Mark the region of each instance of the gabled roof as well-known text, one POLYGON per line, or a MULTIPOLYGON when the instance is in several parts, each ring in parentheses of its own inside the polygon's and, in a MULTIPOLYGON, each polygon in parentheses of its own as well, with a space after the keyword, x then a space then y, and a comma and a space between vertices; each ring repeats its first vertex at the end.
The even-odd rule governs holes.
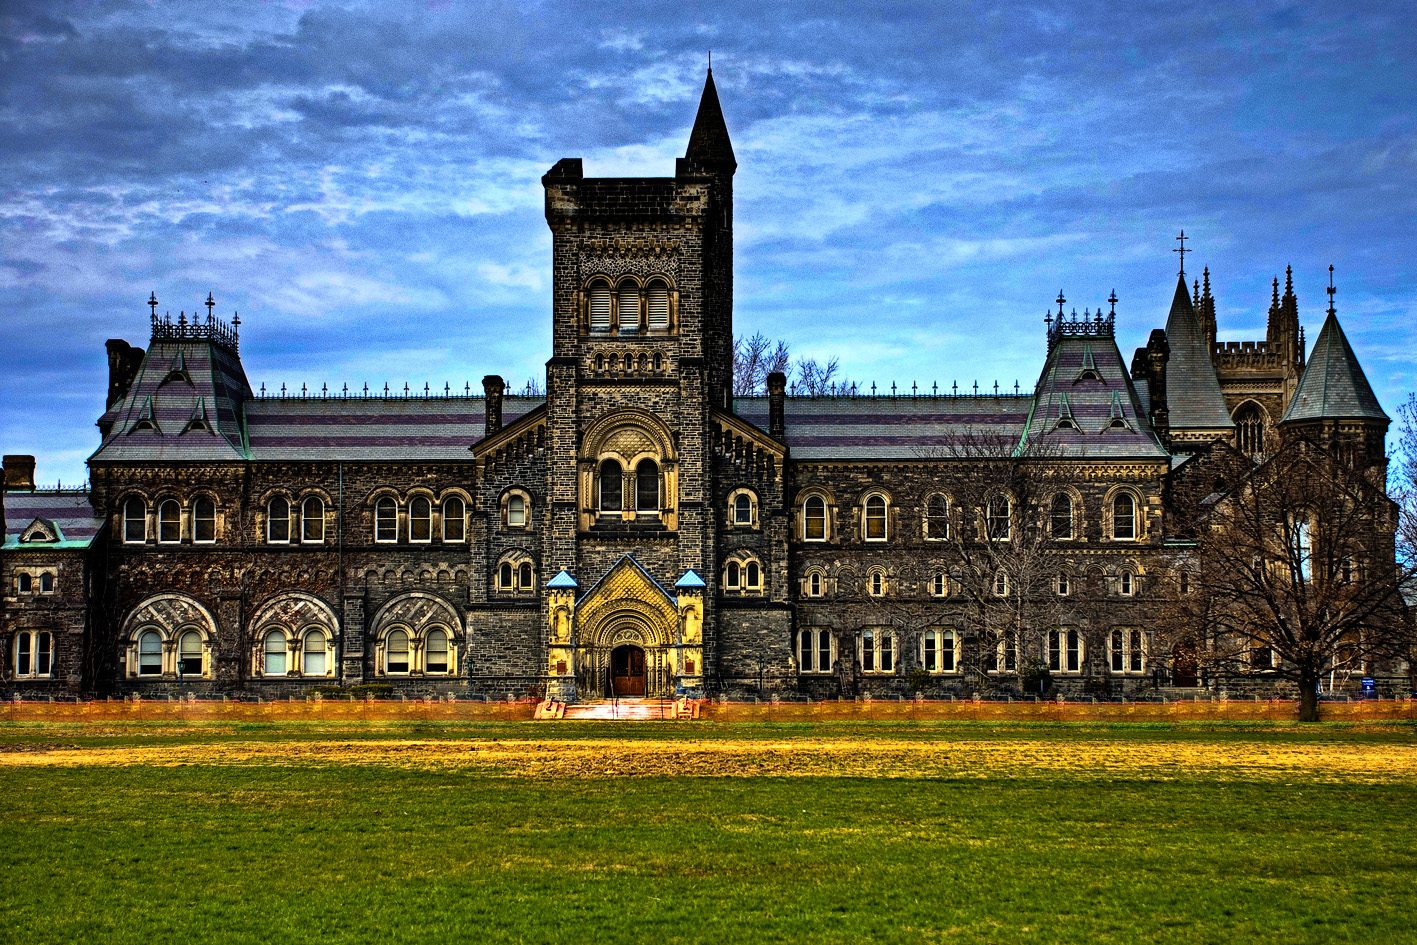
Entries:
POLYGON ((141 366, 127 393, 104 414, 101 423, 112 424, 108 436, 90 459, 99 461, 240 460, 247 457, 243 405, 252 395, 238 355, 230 347, 207 339, 154 339, 145 353, 141 366))
POLYGON ((104 519, 94 511, 87 491, 46 489, 29 492, 0 492, 0 501, 4 508, 5 532, 2 544, 5 550, 41 550, 87 548, 104 524, 104 519), (58 533, 56 541, 20 541, 38 520, 58 533))
POLYGON ((677 598, 661 583, 631 553, 625 553, 612 565, 608 568, 594 584, 584 592, 578 600, 578 605, 593 595, 619 572, 627 568, 632 569, 644 578, 650 585, 661 593, 666 601, 673 603, 677 598))
POLYGON ((1165 330, 1170 353, 1166 369, 1166 390, 1170 429, 1179 431, 1192 430, 1221 431, 1234 429, 1234 424, 1226 405, 1210 354, 1208 342, 1194 310, 1184 278, 1180 276, 1165 330))
POLYGON ((707 75, 698 110, 685 155, 687 160, 704 167, 711 168, 715 165, 726 165, 731 172, 737 166, 729 135, 710 68, 707 75))
POLYGON ((1327 419, 1367 419, 1387 422, 1389 418, 1382 409, 1340 325, 1335 312, 1330 310, 1312 350, 1304 373, 1281 422, 1327 419))
POLYGON ((1064 322, 1072 330, 1055 332, 1054 341, 1032 399, 1027 424, 1018 441, 1019 454, 1035 453, 1059 458, 1164 459, 1168 456, 1151 429, 1147 415, 1118 350, 1108 321, 1082 322, 1064 322))

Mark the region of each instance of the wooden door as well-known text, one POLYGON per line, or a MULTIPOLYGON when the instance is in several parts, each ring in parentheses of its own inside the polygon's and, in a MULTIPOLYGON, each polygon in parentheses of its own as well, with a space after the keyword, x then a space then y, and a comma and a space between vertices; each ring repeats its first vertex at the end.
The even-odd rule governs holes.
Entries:
POLYGON ((613 689, 616 696, 644 697, 646 692, 645 651, 637 646, 625 645, 613 650, 611 656, 611 670, 613 689))

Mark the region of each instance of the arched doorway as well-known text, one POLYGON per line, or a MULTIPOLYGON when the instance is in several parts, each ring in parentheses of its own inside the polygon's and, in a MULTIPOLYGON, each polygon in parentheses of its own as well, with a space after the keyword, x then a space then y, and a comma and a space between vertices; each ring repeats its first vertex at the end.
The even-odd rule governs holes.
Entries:
POLYGON ((1198 684, 1198 661, 1196 647, 1192 644, 1184 642, 1176 644, 1173 649, 1171 665, 1171 686, 1178 688, 1195 688, 1198 684))
POLYGON ((616 697, 643 697, 647 694, 646 677, 646 654, 643 648, 629 643, 616 647, 611 653, 610 665, 613 692, 616 697))

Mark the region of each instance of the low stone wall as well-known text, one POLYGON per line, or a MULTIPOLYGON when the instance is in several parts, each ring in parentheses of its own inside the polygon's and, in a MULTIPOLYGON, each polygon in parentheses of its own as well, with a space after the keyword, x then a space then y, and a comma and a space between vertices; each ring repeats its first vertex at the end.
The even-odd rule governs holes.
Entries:
POLYGON ((308 701, 228 702, 206 701, 99 701, 74 703, 22 702, 0 702, 0 721, 274 721, 458 721, 526 721, 532 719, 537 705, 535 699, 510 702, 359 700, 324 699, 308 701))
MULTIPOLYGON (((701 706, 701 718, 721 722, 858 720, 863 721, 902 720, 936 721, 971 720, 1032 722, 1139 721, 1242 721, 1253 720, 1298 721, 1298 701, 1278 700, 1261 701, 1239 700, 1104 703, 1078 702, 901 701, 873 700, 802 703, 779 703, 709 702, 701 706)), ((1346 702, 1322 702, 1319 716, 1326 721, 1352 721, 1390 719, 1417 719, 1417 701, 1407 699, 1346 702)))

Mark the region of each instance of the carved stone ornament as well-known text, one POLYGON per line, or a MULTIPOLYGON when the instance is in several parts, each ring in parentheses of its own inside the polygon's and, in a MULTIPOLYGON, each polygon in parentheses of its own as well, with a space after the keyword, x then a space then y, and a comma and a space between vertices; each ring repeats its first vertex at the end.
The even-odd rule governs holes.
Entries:
POLYGON ((393 623, 405 626, 418 635, 425 626, 435 624, 446 626, 454 635, 461 635, 462 625, 457 613, 449 603, 435 596, 418 592, 414 592, 399 597, 389 602, 376 614, 372 626, 373 632, 377 635, 393 623))
POLYGON ((313 624, 333 630, 337 627, 338 623, 333 610, 322 601, 309 595, 290 593, 271 599, 259 608, 251 626, 258 631, 270 625, 279 625, 294 631, 313 624))
POLYGON ((195 625, 215 634, 216 626, 209 612, 195 601, 184 596, 173 594, 161 594, 146 600, 131 612, 124 625, 125 636, 131 636, 141 628, 156 627, 161 631, 164 637, 170 639, 179 628, 195 625))

